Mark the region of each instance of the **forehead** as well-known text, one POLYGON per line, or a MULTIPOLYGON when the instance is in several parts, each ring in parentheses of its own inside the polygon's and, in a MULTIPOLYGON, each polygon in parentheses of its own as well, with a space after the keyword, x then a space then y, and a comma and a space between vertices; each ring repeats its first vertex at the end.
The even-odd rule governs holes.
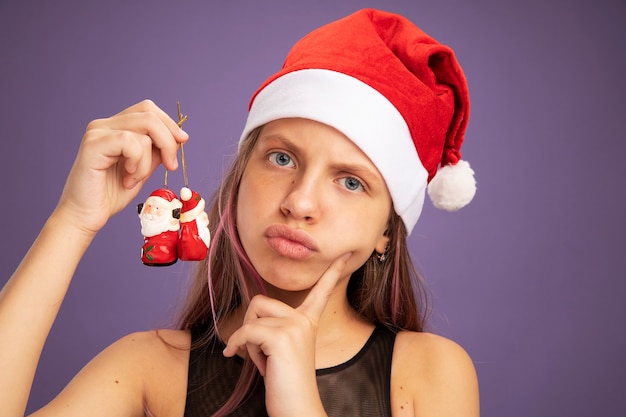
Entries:
POLYGON ((372 170, 378 175, 380 175, 377 168, 365 153, 343 133, 331 126, 313 120, 300 118, 287 118, 275 120, 267 124, 262 128, 259 138, 260 145, 283 144, 297 151, 314 155, 321 155, 325 154, 345 162, 351 161, 360 164, 372 170))

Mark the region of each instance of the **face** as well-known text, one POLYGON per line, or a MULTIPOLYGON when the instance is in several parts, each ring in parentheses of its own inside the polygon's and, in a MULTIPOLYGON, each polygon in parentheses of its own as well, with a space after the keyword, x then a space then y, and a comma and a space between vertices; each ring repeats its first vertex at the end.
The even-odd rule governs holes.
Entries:
POLYGON ((244 171, 239 190, 237 209, 237 228, 243 247, 257 270, 267 283, 282 290, 299 291, 309 289, 333 261, 348 252, 352 252, 346 271, 346 278, 369 258, 374 250, 383 252, 388 240, 384 235, 391 206, 391 200, 382 176, 366 155, 343 134, 329 126, 306 119, 280 119, 264 126, 244 171))
POLYGON ((141 232, 143 236, 149 237, 154 236, 166 231, 171 230, 172 224, 172 205, 164 200, 153 196, 150 196, 145 202, 139 215, 142 228, 141 232))

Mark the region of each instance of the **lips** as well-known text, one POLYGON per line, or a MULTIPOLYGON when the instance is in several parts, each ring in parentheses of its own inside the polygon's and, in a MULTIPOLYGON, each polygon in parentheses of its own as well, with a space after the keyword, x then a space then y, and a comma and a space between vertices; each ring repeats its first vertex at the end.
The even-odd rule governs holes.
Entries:
POLYGON ((279 254, 286 257, 299 260, 305 259, 313 255, 318 249, 316 242, 309 234, 301 230, 291 228, 284 225, 272 225, 266 229, 265 236, 270 247, 279 254))

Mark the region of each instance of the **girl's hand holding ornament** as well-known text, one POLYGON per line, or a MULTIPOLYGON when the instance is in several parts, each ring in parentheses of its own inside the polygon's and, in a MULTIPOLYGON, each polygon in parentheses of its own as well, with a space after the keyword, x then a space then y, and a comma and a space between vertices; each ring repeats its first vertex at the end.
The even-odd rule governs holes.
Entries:
POLYGON ((55 213, 86 232, 94 234, 103 227, 110 217, 121 210, 136 197, 143 184, 161 163, 169 170, 174 170, 178 167, 177 150, 180 144, 187 141, 188 135, 162 110, 150 100, 144 100, 109 118, 94 120, 88 126, 84 135, 75 161, 69 175, 55 213))

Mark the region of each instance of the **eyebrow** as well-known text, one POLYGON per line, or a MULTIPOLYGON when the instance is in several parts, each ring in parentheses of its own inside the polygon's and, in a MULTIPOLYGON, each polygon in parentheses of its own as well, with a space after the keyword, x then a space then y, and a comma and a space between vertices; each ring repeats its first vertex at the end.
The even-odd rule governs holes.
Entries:
POLYGON ((376 184, 384 184, 384 180, 381 174, 377 171, 375 167, 370 167, 357 163, 338 163, 334 164, 331 164, 332 168, 340 172, 347 172, 363 178, 365 180, 371 185, 376 184))
POLYGON ((285 136, 281 133, 271 133, 266 135, 261 134, 259 137, 258 142, 262 142, 262 146, 271 147, 277 146, 285 148, 293 152, 299 153, 303 151, 303 147, 295 141, 292 140, 285 136))
MULTIPOLYGON (((371 185, 375 184, 380 185, 385 185, 384 179, 372 161, 368 159, 370 161, 371 167, 360 163, 338 162, 329 164, 335 171, 351 173, 364 179, 371 185)), ((268 134, 259 136, 263 141, 276 142, 283 146, 296 152, 302 152, 302 146, 280 133, 270 133, 268 134)), ((273 146, 270 142, 269 146, 273 146)))
POLYGON ((300 149, 300 148, 297 144, 297 143, 289 139, 283 135, 279 133, 275 133, 271 134, 266 134, 268 135, 261 134, 259 138, 259 141, 263 140, 264 141, 277 141, 281 143, 282 144, 287 145, 294 148, 300 149))

